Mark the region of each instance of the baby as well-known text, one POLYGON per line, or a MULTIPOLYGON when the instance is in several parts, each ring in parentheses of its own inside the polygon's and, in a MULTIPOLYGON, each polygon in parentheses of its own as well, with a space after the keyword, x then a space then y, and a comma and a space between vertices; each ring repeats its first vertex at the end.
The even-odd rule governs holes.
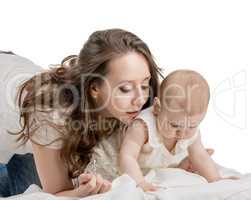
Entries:
POLYGON ((121 146, 119 157, 119 165, 121 173, 125 173, 132 177, 141 188, 146 191, 152 191, 158 189, 154 185, 145 181, 143 174, 147 173, 150 169, 173 167, 177 167, 184 158, 188 156, 195 170, 209 182, 216 181, 222 179, 219 174, 214 163, 203 146, 200 135, 199 126, 205 116, 208 106, 210 95, 209 87, 206 80, 197 72, 189 70, 177 70, 168 75, 161 83, 159 97, 154 99, 153 106, 141 112, 139 116, 131 123, 127 130, 121 146))

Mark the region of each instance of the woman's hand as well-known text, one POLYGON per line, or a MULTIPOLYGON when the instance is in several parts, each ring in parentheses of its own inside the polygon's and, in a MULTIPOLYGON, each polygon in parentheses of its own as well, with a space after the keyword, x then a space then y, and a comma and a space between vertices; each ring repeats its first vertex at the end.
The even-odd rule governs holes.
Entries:
MULTIPOLYGON (((178 168, 180 168, 192 173, 195 173, 196 170, 193 168, 192 164, 187 156, 182 162, 181 160, 181 162, 178 166, 178 168)), ((212 156, 214 152, 214 150, 212 149, 206 149, 206 150, 210 156, 212 156)))
POLYGON ((102 193, 109 191, 111 187, 111 183, 108 181, 102 178, 100 175, 88 174, 82 173, 78 178, 79 183, 79 187, 75 189, 78 197, 85 197, 89 195, 92 195, 102 193))

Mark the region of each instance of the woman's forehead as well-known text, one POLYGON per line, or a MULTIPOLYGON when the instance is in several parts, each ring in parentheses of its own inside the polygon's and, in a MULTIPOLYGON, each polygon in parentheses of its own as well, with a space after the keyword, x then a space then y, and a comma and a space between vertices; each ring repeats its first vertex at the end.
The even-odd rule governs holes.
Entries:
POLYGON ((113 59, 109 62, 108 63, 108 73, 106 77, 111 78, 117 82, 130 81, 142 81, 151 76, 148 63, 144 56, 138 53, 132 52, 119 57, 113 59))

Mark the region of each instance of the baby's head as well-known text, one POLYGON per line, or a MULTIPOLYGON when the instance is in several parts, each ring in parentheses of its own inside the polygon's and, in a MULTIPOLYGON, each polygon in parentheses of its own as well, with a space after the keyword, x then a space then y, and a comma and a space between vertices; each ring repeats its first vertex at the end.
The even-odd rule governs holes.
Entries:
POLYGON ((169 138, 174 138, 181 139, 188 138, 192 137, 195 133, 200 123, 203 119, 206 113, 209 101, 210 94, 209 87, 206 80, 198 73, 194 71, 188 70, 178 70, 169 74, 162 82, 160 88, 159 97, 154 99, 154 113, 157 119, 157 126, 158 130, 164 137, 169 138))

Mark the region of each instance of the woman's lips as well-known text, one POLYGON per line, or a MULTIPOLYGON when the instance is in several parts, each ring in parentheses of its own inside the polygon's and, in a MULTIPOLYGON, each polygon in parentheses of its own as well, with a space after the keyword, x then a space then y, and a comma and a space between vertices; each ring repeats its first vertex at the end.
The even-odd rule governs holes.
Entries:
POLYGON ((130 117, 135 118, 139 113, 139 111, 136 111, 132 112, 126 112, 130 117))

